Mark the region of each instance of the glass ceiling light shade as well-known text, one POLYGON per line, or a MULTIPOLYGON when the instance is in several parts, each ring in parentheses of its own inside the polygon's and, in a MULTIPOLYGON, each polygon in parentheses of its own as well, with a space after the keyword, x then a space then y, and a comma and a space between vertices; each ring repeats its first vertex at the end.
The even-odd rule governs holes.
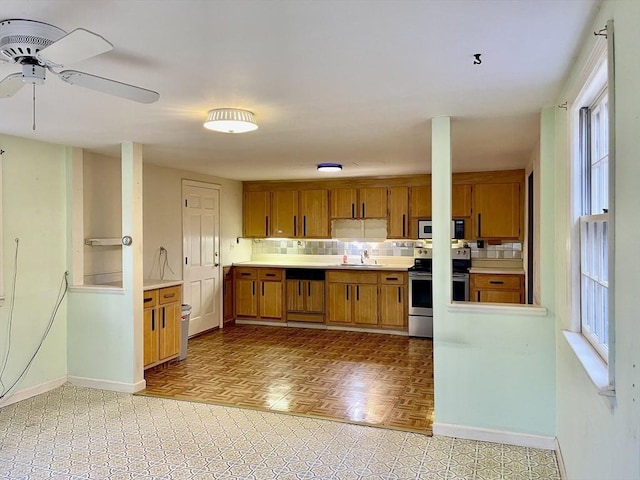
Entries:
POLYGON ((321 163, 317 165, 317 170, 321 172, 338 172, 342 170, 342 166, 341 164, 333 163, 321 163))
POLYGON ((216 131, 226 133, 243 133, 253 131, 259 128, 255 121, 254 114, 246 110, 231 108, 214 109, 209 111, 207 119, 204 123, 205 128, 216 131))

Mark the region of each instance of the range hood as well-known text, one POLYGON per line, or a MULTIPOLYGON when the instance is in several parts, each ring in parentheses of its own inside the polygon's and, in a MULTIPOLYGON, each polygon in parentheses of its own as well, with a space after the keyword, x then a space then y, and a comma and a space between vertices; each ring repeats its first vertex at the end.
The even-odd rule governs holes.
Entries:
POLYGON ((336 219, 331 221, 331 234, 332 238, 342 241, 358 241, 381 242, 386 240, 387 236, 387 219, 336 219))

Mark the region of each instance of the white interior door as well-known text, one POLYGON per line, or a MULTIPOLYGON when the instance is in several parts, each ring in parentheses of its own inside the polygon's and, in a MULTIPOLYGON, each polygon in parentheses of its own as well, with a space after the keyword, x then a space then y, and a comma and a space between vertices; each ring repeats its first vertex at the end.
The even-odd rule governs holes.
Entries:
POLYGON ((191 336, 222 325, 222 300, 220 254, 220 187, 212 184, 183 180, 183 249, 184 253, 183 274, 184 283, 183 288, 184 302, 192 306, 189 329, 189 335, 191 336))

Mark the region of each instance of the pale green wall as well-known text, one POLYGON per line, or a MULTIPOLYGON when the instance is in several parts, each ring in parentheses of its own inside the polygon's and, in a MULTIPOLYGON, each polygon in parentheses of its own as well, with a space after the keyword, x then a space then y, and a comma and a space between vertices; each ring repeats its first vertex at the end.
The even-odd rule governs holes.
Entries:
MULTIPOLYGON (((569 326, 570 322, 568 305, 558 309, 557 328, 558 343, 557 356, 557 435, 569 480, 640 479, 640 294, 640 257, 638 247, 640 234, 640 4, 637 0, 606 1, 592 27, 588 30, 578 62, 574 65, 560 101, 571 100, 566 92, 572 92, 585 61, 593 47, 594 38, 591 32, 603 28, 609 18, 615 22, 616 97, 616 131, 615 246, 616 404, 612 412, 587 376, 582 366, 562 336, 560 330, 569 326)), ((567 217, 568 203, 566 183, 569 160, 565 151, 557 158, 556 167, 558 205, 556 225, 560 226, 567 217)), ((557 259, 559 266, 568 264, 566 229, 558 228, 557 259)), ((567 144, 567 131, 561 122, 557 130, 560 144, 567 144)), ((567 297, 566 282, 558 281, 557 291, 558 299, 567 297)))
MULTIPOLYGON (((3 270, 6 301, 0 309, 0 354, 4 352, 7 345, 6 330, 14 272, 15 238, 20 238, 15 304, 11 340, 11 353, 3 379, 6 385, 13 382, 35 350, 51 316, 66 267, 66 211, 65 148, 60 146, 13 137, 0 135, 0 146, 5 152, 2 157, 3 243, 3 270)), ((67 374, 66 350, 67 346, 66 299, 61 306, 49 335, 24 380, 16 388, 20 390, 62 377, 67 374)))
MULTIPOLYGON (((514 315, 511 311, 482 313, 482 306, 470 306, 474 311, 453 311, 448 307, 450 296, 449 282, 434 282, 434 332, 435 432, 441 426, 465 429, 493 430, 512 433, 534 435, 551 438, 555 436, 555 368, 553 242, 553 232, 541 235, 541 304, 549 310, 546 317, 528 313, 528 307, 520 307, 522 312, 514 315)), ((434 278, 450 278, 449 240, 447 227, 450 216, 450 159, 445 151, 448 138, 438 138, 447 133, 438 128, 438 119, 433 119, 432 183, 434 234, 434 278), (439 223, 441 236, 436 238, 439 223)), ((542 179, 550 177, 545 172, 543 163, 553 161, 544 153, 554 149, 554 138, 549 138, 548 133, 553 133, 553 124, 543 120, 541 143, 540 141, 542 179)), ((551 193, 540 204, 541 218, 553 218, 554 198, 551 193)), ((455 133, 455 121, 450 129, 455 133)))

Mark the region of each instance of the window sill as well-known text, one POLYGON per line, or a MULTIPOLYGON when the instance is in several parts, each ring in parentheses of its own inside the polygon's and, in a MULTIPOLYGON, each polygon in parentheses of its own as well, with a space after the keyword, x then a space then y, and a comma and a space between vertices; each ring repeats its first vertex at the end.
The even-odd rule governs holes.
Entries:
POLYGON ((463 312, 468 313, 495 314, 534 316, 547 317, 547 310, 545 307, 523 304, 503 304, 489 303, 467 302, 454 302, 447 305, 447 311, 459 313, 463 312))
POLYGON ((579 333, 562 330, 563 335, 569 345, 582 365, 594 386, 596 387, 598 394, 608 400, 609 407, 612 408, 615 402, 615 392, 614 388, 609 381, 609 373, 608 366, 600 356, 583 336, 579 333))

